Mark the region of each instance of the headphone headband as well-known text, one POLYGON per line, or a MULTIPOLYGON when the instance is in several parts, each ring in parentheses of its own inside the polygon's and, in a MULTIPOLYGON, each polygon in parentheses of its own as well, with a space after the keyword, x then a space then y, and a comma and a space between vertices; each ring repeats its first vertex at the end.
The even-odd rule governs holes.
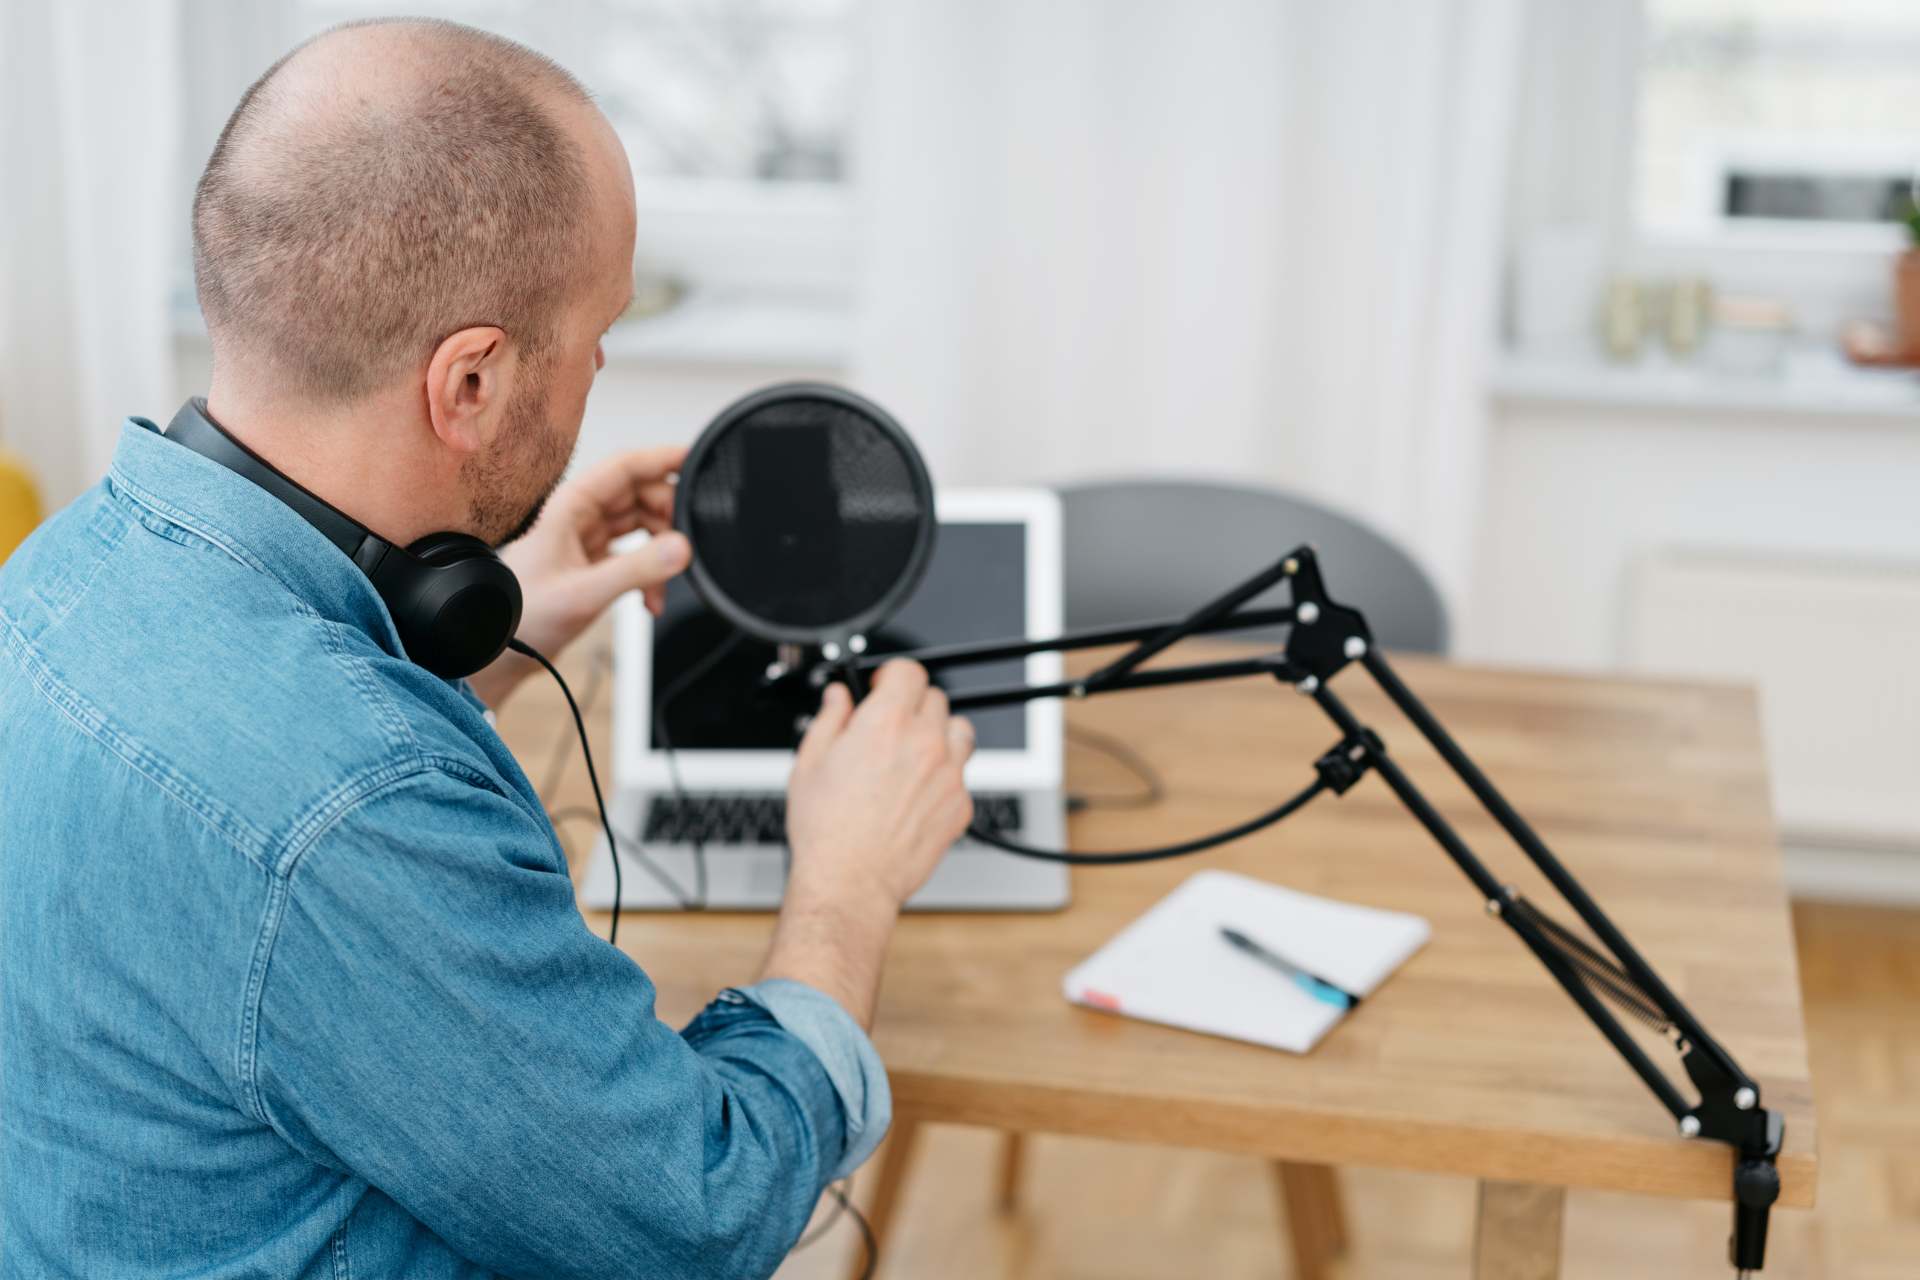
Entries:
POLYGON ((196 396, 183 405, 166 428, 165 437, 228 469, 280 501, 347 555, 369 580, 386 605, 410 660, 446 679, 469 676, 497 658, 519 626, 522 594, 512 571, 483 540, 464 533, 435 533, 404 549, 385 540, 288 477, 231 436, 213 420, 203 399, 196 396))
POLYGON ((238 474, 288 506, 358 564, 364 543, 373 536, 367 529, 276 469, 212 420, 204 398, 194 397, 181 407, 167 427, 164 435, 238 474))

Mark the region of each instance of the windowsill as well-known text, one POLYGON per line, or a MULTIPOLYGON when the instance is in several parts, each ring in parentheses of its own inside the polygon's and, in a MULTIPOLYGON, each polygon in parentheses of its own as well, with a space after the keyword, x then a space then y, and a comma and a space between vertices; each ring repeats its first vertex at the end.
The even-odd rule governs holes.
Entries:
POLYGON ((1859 368, 1828 348, 1804 348, 1791 351, 1775 373, 1738 373, 1697 362, 1679 363, 1662 353, 1651 353, 1632 364, 1614 364, 1591 352, 1542 353, 1507 350, 1497 359, 1489 380, 1489 393, 1497 403, 1659 411, 1672 410, 1920 422, 1920 371, 1859 368))
POLYGON ((668 310, 649 317, 621 322, 603 341, 609 364, 715 364, 837 369, 847 364, 851 354, 853 319, 851 306, 838 299, 753 296, 704 296, 695 291, 668 310))
MULTIPOLYGON (((652 317, 621 322, 605 339, 604 346, 610 366, 639 368, 669 365, 719 365, 809 369, 843 368, 850 358, 853 326, 852 308, 842 300, 752 296, 703 296, 694 292, 670 309, 652 317)), ((189 303, 176 307, 173 324, 175 337, 205 343, 205 326, 197 309, 189 303)))

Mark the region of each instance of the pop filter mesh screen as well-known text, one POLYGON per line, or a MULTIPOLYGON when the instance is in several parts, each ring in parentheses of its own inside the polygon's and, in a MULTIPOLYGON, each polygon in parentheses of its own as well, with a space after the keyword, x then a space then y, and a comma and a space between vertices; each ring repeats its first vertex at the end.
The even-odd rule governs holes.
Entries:
POLYGON ((683 474, 675 505, 694 549, 697 583, 712 605, 749 631, 802 643, 837 637, 870 626, 909 595, 923 568, 934 530, 930 488, 923 467, 903 433, 877 410, 836 389, 797 390, 755 396, 716 420, 683 474))

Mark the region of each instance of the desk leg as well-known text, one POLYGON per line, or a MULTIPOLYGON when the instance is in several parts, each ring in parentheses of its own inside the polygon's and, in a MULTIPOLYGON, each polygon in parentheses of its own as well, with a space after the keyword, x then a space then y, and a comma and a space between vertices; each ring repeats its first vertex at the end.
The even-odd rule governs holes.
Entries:
POLYGON ((1325 1165, 1275 1161, 1272 1165, 1282 1218, 1286 1225, 1292 1254, 1294 1280, 1327 1280, 1332 1259, 1347 1248, 1347 1233, 1336 1169, 1325 1165))
POLYGON ((1474 1265, 1474 1280, 1555 1280, 1559 1277, 1565 1192, 1562 1187, 1483 1180, 1479 1187, 1474 1265))
POLYGON ((1017 1207, 1023 1172, 1025 1137, 1021 1132, 1009 1130, 1004 1132, 998 1183, 998 1207, 1003 1212, 1011 1212, 1017 1207))
MULTIPOLYGON (((881 1154, 878 1182, 866 1213, 879 1256, 884 1262, 889 1230, 919 1136, 919 1120, 896 1112, 881 1154)), ((857 1249, 848 1275, 856 1280, 862 1275, 865 1255, 857 1249)))

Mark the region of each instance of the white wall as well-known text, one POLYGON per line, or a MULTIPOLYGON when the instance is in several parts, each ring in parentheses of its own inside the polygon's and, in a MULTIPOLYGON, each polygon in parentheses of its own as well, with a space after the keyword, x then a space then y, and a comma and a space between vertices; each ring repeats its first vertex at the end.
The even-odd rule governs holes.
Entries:
POLYGON ((1624 604, 1628 567, 1641 552, 1671 546, 1920 562, 1920 422, 1889 417, 1759 416, 1700 409, 1608 408, 1521 402, 1498 404, 1494 410, 1471 606, 1456 622, 1460 654, 1474 660, 1590 670, 1612 669, 1624 661, 1624 604))
MULTIPOLYGON (((1489 663, 1604 671, 1628 665, 1630 590, 1641 558, 1670 547, 1777 556, 1789 561, 1903 566, 1920 576, 1920 417, 1752 414, 1722 410, 1603 407, 1507 400, 1494 412, 1470 607, 1456 620, 1460 656, 1489 663)), ((1856 695, 1863 686, 1895 698, 1913 682, 1849 670, 1843 694, 1823 687, 1822 672, 1852 656, 1831 643, 1814 643, 1782 664, 1780 636, 1767 636, 1711 665, 1722 678, 1756 677, 1763 723, 1778 749, 1770 753, 1778 795, 1796 794, 1817 779, 1778 772, 1806 741, 1824 741, 1906 757, 1890 762, 1893 779, 1920 778, 1920 747, 1874 731, 1881 722, 1911 723, 1912 708, 1877 708, 1856 695)), ((1853 830, 1850 808, 1810 825, 1783 812, 1781 833, 1788 884, 1795 895, 1861 901, 1920 903, 1920 848, 1853 830)), ((1889 794, 1861 809, 1884 810, 1901 797, 1889 794)), ((1819 620, 1830 634, 1848 634, 1841 620, 1819 620)))

